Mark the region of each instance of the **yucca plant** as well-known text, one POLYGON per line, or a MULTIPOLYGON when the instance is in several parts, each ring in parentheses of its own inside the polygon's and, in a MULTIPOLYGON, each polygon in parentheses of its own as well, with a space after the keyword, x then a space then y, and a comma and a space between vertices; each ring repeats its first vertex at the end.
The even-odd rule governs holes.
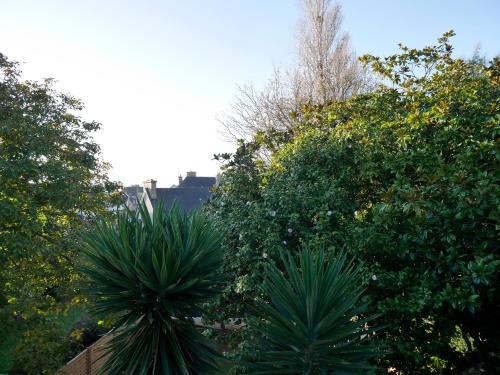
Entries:
POLYGON ((95 312, 102 315, 118 317, 112 337, 104 353, 108 358, 101 370, 103 373, 144 375, 165 374, 209 374, 216 370, 218 355, 215 346, 197 330, 192 318, 202 315, 200 306, 219 292, 221 279, 217 272, 222 260, 220 238, 204 215, 196 211, 189 214, 182 213, 176 205, 169 212, 158 206, 151 217, 145 206, 141 205, 136 213, 127 212, 119 215, 115 223, 102 222, 90 233, 83 236, 86 258, 83 270, 90 282, 89 290, 95 300, 95 312))
POLYGON ((259 306, 257 312, 258 318, 250 321, 250 325, 262 338, 251 351, 251 358, 247 358, 247 363, 251 373, 262 374, 354 374, 365 373, 372 368, 368 363, 370 359, 383 352, 371 339, 376 331, 369 324, 375 317, 364 317, 365 305, 359 303, 363 292, 360 270, 351 262, 347 262, 345 253, 327 263, 322 250, 315 253, 305 248, 299 255, 299 262, 295 261, 291 255, 281 257, 285 273, 272 263, 268 265, 263 286, 266 297, 259 306))

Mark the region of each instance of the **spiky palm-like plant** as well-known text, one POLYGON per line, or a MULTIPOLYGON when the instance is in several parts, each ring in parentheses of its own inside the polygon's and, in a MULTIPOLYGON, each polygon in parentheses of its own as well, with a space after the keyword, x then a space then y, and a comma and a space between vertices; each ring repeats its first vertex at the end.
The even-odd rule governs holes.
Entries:
POLYGON ((326 262, 323 251, 316 252, 316 256, 306 248, 300 253, 298 264, 290 255, 282 257, 285 273, 272 264, 268 265, 263 289, 269 300, 259 305, 259 317, 251 322, 251 327, 261 334, 262 340, 255 345, 252 362, 249 366, 253 373, 262 374, 355 374, 364 373, 371 368, 368 363, 369 359, 381 354, 382 350, 370 340, 375 330, 369 327, 369 323, 374 317, 364 317, 365 306, 359 303, 363 290, 359 270, 352 262, 347 262, 345 254, 337 257, 330 262, 326 262))
POLYGON ((200 305, 218 293, 221 280, 217 272, 222 258, 219 237, 205 217, 199 212, 184 214, 175 205, 169 212, 158 206, 151 217, 144 206, 140 206, 136 213, 119 214, 115 223, 100 222, 94 231, 84 236, 86 262, 83 268, 91 283, 90 291, 95 296, 95 309, 98 314, 118 316, 113 336, 106 351, 109 356, 102 370, 109 374, 153 375, 158 374, 210 374, 216 369, 217 352, 212 343, 199 332, 191 319, 201 315, 200 305))

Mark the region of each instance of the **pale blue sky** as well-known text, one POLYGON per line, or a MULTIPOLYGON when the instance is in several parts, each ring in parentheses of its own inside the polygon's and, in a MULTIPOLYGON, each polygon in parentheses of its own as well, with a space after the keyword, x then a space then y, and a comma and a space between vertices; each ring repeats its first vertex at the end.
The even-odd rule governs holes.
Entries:
MULTIPOLYGON (((271 75, 274 65, 287 65, 294 60, 294 32, 299 11, 298 0, 182 0, 130 1, 92 0, 80 1, 0 0, 0 50, 11 58, 24 62, 23 69, 27 78, 55 77, 59 82, 59 87, 81 98, 87 105, 85 116, 103 123, 103 129, 98 135, 105 159, 113 164, 111 176, 126 183, 140 183, 147 178, 157 178, 160 186, 168 186, 176 182, 176 175, 193 169, 204 175, 215 175, 219 164, 210 160, 214 153, 231 150, 232 146, 223 142, 217 131, 216 115, 227 109, 238 84, 252 82, 259 87, 271 75)), ((342 2, 344 11, 344 29, 351 34, 353 47, 358 54, 369 53, 384 55, 395 52, 398 41, 416 47, 430 44, 445 31, 453 28, 457 34, 453 41, 458 56, 470 56, 476 44, 480 43, 485 54, 490 57, 500 53, 500 0, 351 0, 342 2)))

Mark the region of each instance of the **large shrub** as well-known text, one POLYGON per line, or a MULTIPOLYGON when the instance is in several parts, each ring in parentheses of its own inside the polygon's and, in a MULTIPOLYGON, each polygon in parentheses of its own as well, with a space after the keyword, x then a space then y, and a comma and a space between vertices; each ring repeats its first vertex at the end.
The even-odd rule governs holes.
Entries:
POLYGON ((55 374, 64 364, 66 359, 66 355, 70 350, 70 342, 64 331, 54 322, 47 321, 35 325, 21 332, 14 350, 13 355, 14 360, 12 372, 16 374, 38 375, 43 374, 55 374))
POLYGON ((160 204, 151 217, 143 204, 137 212, 120 214, 116 222, 101 222, 94 231, 85 236, 85 251, 88 263, 83 269, 90 279, 90 293, 95 296, 95 309, 98 314, 117 317, 113 336, 106 351, 110 355, 102 370, 116 374, 211 374, 216 368, 217 353, 213 344, 194 327, 193 317, 202 316, 201 305, 219 292, 221 278, 217 273, 221 260, 220 237, 203 215, 195 211, 188 215, 181 212, 177 206, 166 212, 160 204))
POLYGON ((110 330, 110 326, 86 316, 83 310, 77 308, 58 314, 54 314, 35 320, 30 320, 29 324, 22 326, 17 326, 8 333, 7 340, 16 341, 12 348, 12 353, 8 353, 12 358, 12 365, 4 370, 14 374, 54 374, 68 362, 110 330))
POLYGON ((498 136, 500 131, 498 110, 500 61, 496 59, 490 64, 453 58, 447 33, 436 46, 419 50, 403 47, 400 54, 383 59, 368 56, 363 59, 388 83, 372 93, 321 108, 306 108, 299 118, 299 130, 273 155, 268 165, 259 167, 257 153, 231 160, 212 201, 211 211, 222 227, 231 228, 224 241, 227 258, 244 265, 233 273, 235 282, 227 287, 223 297, 235 297, 241 311, 246 311, 260 291, 251 286, 259 285, 260 271, 267 257, 276 258, 280 251, 296 252, 302 244, 321 243, 328 249, 345 248, 364 262, 368 297, 374 304, 374 312, 382 313, 381 322, 390 323, 384 337, 393 352, 380 363, 381 372, 390 368, 404 374, 458 371, 481 362, 493 372, 499 349, 499 332, 494 317, 499 311, 498 282, 500 263, 497 240, 500 199, 500 172, 498 136), (251 175, 253 184, 238 185, 240 175, 251 175))

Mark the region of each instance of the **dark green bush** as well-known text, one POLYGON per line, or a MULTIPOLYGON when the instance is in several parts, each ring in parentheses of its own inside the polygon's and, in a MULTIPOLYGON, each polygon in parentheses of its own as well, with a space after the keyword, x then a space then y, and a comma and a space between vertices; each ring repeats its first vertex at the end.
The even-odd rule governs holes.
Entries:
POLYGON ((257 310, 258 319, 250 319, 250 328, 260 333, 261 340, 254 343, 252 361, 248 366, 254 374, 325 374, 329 373, 356 374, 366 374, 374 368, 369 364, 369 360, 381 354, 382 350, 370 340, 375 332, 371 324, 374 318, 365 316, 366 306, 359 302, 363 291, 360 269, 351 262, 346 262, 346 255, 339 255, 330 261, 326 260, 323 251, 315 254, 306 248, 298 255, 299 261, 295 261, 291 255, 282 258, 284 273, 274 264, 267 264, 263 289, 267 300, 260 303, 257 310))
POLYGON ((42 322, 29 328, 21 333, 13 354, 14 360, 14 366, 10 373, 17 374, 37 375, 44 374, 55 374, 65 363, 67 354, 70 350, 70 343, 64 331, 56 324, 49 322, 42 322))
POLYGON ((14 366, 10 372, 26 374, 50 374, 54 373, 86 348, 91 345, 111 328, 103 324, 99 324, 96 320, 86 316, 81 308, 77 308, 72 312, 65 314, 50 315, 44 318, 30 321, 18 321, 16 326, 11 326, 10 335, 14 332, 19 335, 13 352, 14 366))

